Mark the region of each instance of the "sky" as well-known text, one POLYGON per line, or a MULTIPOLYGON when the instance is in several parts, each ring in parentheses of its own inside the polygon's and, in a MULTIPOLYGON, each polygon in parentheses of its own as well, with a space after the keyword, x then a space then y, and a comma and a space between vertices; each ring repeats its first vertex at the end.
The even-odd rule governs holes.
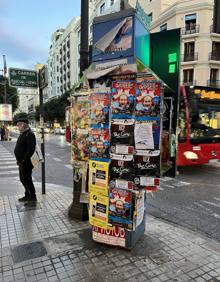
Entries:
POLYGON ((23 68, 28 69, 34 69, 35 63, 46 63, 48 56, 49 47, 51 42, 51 35, 58 28, 65 28, 73 18, 80 15, 80 0, 0 0, 0 69, 3 69, 3 59, 2 55, 6 55, 7 67, 23 68))

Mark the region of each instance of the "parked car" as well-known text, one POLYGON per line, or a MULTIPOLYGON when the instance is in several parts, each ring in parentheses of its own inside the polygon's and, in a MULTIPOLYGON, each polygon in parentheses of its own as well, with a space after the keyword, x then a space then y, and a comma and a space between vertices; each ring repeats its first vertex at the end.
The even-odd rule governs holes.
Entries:
POLYGON ((65 127, 61 127, 60 129, 60 133, 61 135, 65 135, 66 131, 66 128, 65 127))
POLYGON ((59 127, 54 129, 54 133, 55 135, 60 134, 60 128, 59 127))

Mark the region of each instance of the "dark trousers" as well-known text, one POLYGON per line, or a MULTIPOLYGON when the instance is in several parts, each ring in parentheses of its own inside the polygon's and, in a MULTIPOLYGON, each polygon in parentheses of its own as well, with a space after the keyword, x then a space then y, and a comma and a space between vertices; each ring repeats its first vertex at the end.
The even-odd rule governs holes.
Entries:
POLYGON ((19 166, 19 172, 20 180, 23 185, 25 189, 25 196, 35 197, 35 188, 32 179, 32 171, 33 167, 31 163, 31 161, 29 161, 24 163, 20 165, 19 166))

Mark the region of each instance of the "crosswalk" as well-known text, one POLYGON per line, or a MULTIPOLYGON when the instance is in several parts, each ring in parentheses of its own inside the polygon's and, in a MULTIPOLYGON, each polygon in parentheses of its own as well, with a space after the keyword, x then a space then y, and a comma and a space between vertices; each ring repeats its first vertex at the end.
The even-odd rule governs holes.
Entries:
POLYGON ((16 163, 16 160, 13 154, 8 151, 1 143, 0 146, 0 179, 8 180, 6 179, 14 180, 18 180, 19 178, 19 174, 18 167, 16 163))

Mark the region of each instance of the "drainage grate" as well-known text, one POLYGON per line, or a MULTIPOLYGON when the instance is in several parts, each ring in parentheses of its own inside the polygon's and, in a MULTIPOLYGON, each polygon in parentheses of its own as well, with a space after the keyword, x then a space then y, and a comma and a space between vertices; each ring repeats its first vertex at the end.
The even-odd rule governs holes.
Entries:
POLYGON ((19 263, 23 261, 32 259, 44 256, 47 254, 47 251, 43 244, 43 242, 34 242, 32 243, 26 244, 14 247, 12 250, 12 254, 13 262, 15 263, 19 263))
POLYGON ((33 210, 37 210, 41 209, 41 207, 39 203, 38 203, 32 202, 34 203, 28 203, 16 205, 16 207, 18 212, 23 212, 33 210))

